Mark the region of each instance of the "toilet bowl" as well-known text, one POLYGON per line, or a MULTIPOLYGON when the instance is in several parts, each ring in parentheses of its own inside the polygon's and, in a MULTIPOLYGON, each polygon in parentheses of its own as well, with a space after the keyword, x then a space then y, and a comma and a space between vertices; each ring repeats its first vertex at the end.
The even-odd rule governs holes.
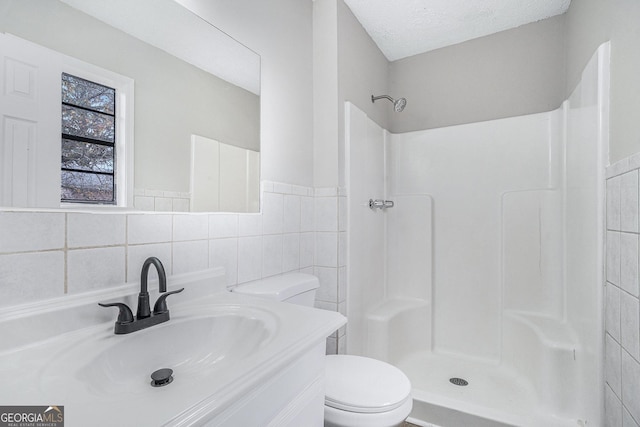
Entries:
MULTIPOLYGON (((366 357, 349 355, 326 355, 324 423, 325 427, 392 427, 401 426, 412 410, 411 386, 410 381, 402 371, 387 363, 366 357)), ((275 300, 313 307, 316 291, 319 286, 319 280, 314 276, 302 273, 290 273, 240 285, 232 291, 275 300)))

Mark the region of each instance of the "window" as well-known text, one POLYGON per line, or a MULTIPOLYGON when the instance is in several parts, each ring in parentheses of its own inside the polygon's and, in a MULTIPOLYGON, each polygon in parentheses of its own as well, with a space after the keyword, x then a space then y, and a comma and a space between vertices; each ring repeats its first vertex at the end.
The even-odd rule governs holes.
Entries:
POLYGON ((62 123, 61 198, 63 202, 104 204, 117 204, 116 188, 116 90, 112 88, 68 74, 62 73, 62 123))

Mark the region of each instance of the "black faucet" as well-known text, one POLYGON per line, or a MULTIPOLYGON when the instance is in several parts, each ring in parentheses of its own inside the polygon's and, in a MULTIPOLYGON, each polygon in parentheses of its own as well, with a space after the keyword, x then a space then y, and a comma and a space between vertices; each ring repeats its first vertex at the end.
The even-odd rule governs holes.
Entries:
POLYGON ((163 266, 160 260, 155 257, 149 257, 144 262, 142 267, 140 284, 141 288, 138 297, 138 304, 136 317, 134 320, 132 310, 125 303, 98 303, 103 307, 119 307, 119 314, 114 329, 115 334, 127 334, 165 322, 169 320, 169 311, 166 304, 166 298, 170 295, 182 292, 184 288, 169 292, 166 292, 166 274, 163 266), (147 281, 148 281, 148 270, 152 264, 155 266, 159 277, 159 291, 162 293, 157 300, 154 306, 153 314, 151 314, 147 281))

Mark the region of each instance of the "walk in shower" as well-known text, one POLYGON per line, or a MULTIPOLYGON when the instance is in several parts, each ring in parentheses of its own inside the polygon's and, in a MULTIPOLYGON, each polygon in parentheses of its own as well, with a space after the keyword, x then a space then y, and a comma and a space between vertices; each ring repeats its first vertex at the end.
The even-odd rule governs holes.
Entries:
POLYGON ((402 369, 412 381, 414 404, 411 420, 417 424, 451 427, 542 426, 600 426, 602 407, 602 318, 604 179, 608 145, 608 44, 602 45, 585 69, 578 87, 557 111, 400 134, 389 134, 349 102, 346 106, 346 171, 348 203, 348 245, 347 352, 386 360, 402 369), (370 209, 369 199, 394 202, 385 209, 370 209))

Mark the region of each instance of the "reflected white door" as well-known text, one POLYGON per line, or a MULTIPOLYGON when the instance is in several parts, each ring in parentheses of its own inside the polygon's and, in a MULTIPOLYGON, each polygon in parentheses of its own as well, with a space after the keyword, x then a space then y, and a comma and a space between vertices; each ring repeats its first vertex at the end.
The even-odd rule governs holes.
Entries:
POLYGON ((60 207, 60 168, 61 146, 60 140, 61 130, 60 112, 61 106, 61 80, 62 66, 60 56, 53 51, 10 35, 0 34, 0 80, 2 84, 2 90, 0 94, 0 115, 1 119, 0 140, 0 202, 2 206, 19 207, 60 207))

